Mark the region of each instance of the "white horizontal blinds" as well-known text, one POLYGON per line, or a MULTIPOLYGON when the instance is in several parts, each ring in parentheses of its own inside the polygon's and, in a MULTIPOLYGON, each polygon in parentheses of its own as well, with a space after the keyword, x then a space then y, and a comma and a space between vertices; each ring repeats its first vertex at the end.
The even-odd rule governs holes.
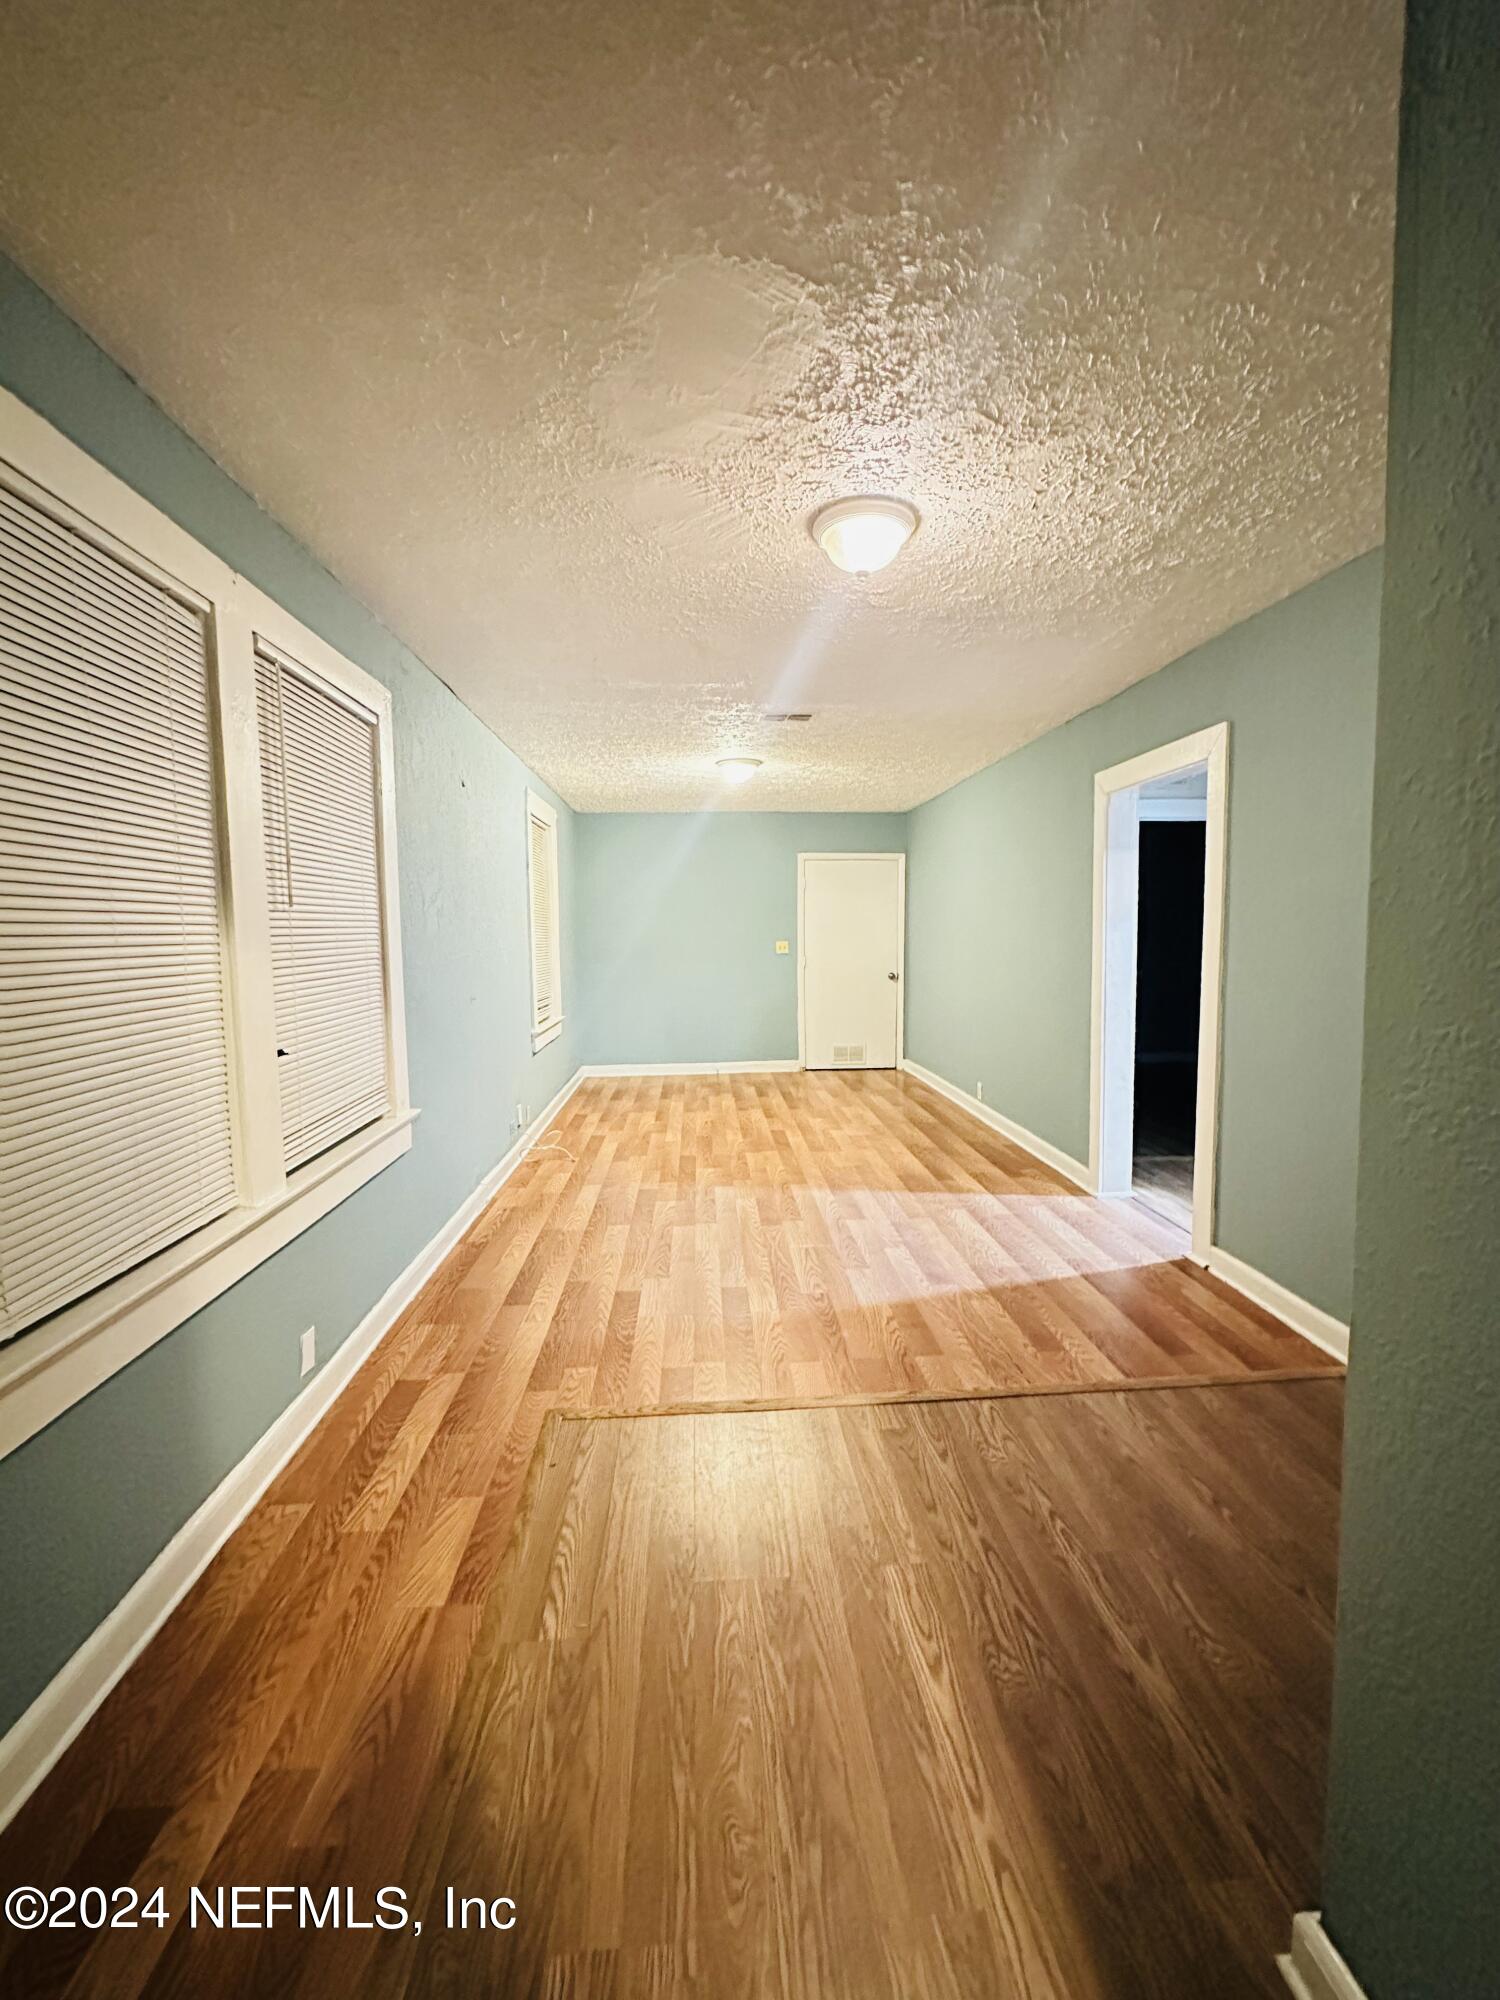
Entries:
POLYGON ((559 983, 557 858, 555 821, 529 806, 528 819, 534 1033, 544 1032, 561 1018, 559 983))
POLYGON ((256 676, 284 1161, 291 1171, 388 1109, 387 1031, 378 815, 377 739, 375 719, 304 674, 257 651, 256 676))
POLYGON ((27 500, 0 485, 0 1337, 17 1333, 229 1209, 236 1201, 225 1020, 215 768, 205 615, 27 500))

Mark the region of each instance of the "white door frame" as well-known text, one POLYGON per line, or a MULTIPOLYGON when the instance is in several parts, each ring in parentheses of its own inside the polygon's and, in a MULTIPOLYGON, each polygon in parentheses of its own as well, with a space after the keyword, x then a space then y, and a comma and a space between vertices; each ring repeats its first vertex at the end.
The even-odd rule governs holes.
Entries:
POLYGON ((807 861, 847 859, 896 859, 898 866, 898 1005, 896 1029, 896 1069, 901 1070, 904 1058, 906 873, 905 851, 878 850, 799 851, 797 859, 797 1010, 798 1066, 805 1070, 805 882, 807 861))
POLYGON ((1214 1236, 1227 860, 1229 723, 1222 722, 1095 774, 1093 960, 1089 1169, 1092 1184, 1100 1195, 1123 1195, 1131 1189, 1132 1163, 1138 864, 1138 788, 1193 764, 1207 764, 1203 947, 1197 1083, 1191 1256, 1206 1266, 1214 1236))

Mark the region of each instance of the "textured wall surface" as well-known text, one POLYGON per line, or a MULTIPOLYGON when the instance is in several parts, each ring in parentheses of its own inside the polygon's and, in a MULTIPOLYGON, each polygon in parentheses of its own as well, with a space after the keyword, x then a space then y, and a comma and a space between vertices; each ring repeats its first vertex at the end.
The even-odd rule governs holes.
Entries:
POLYGON ((1222 719, 1231 722, 1229 859, 1217 1243, 1326 1310, 1346 1318, 1350 1297, 1380 557, 1363 558, 1224 634, 1151 678, 964 782, 910 815, 907 1053, 970 1092, 982 1080, 987 1103, 1081 1160, 1088 1150, 1092 920, 1093 774, 1222 719))
POLYGON ((792 1059, 798 1054, 796 1001, 797 855, 803 851, 904 851, 907 821, 904 815, 739 813, 735 814, 579 815, 575 821, 578 882, 578 953, 588 1013, 583 1028, 586 1061, 595 1062, 701 1062, 792 1059), (777 956, 775 940, 788 939, 792 952, 777 956))
POLYGON ((1386 595, 1382 621, 1355 1305, 1348 1412, 1331 1796, 1325 1867, 1324 1921, 1373 2000, 1491 2000, 1500 1987, 1500 757, 1500 251, 1495 189, 1500 149, 1500 18, 1490 0, 1415 0, 1410 12, 1398 226, 1386 595))
MULTIPOLYGON (((421 1108, 411 1151, 316 1225, 0 1464, 0 1602, 8 1607, 0 1656, 0 1731, 17 1715, 300 1388, 298 1334, 313 1322, 324 1361, 511 1144, 509 1121, 518 1098, 541 1110, 577 1062, 571 1030, 535 1059, 530 1052, 524 816, 528 772, 501 742, 237 487, 22 276, 0 259, 0 381, 393 691, 401 896, 412 1101, 421 1108)), ((577 976, 571 926, 572 814, 560 816, 567 978, 577 976)))
POLYGON ((907 808, 1379 542, 1400 0, 1030 0, 756 0, 530 0, 530 4, 203 0, 7 0, 0 82, 0 247, 8 248, 188 430, 580 809, 696 809, 718 753, 756 750, 767 768, 734 809, 907 808), (925 516, 912 548, 879 580, 841 581, 807 537, 807 515, 830 497, 875 489, 908 494, 925 516), (761 711, 808 708, 816 720, 791 731, 764 724, 761 711))

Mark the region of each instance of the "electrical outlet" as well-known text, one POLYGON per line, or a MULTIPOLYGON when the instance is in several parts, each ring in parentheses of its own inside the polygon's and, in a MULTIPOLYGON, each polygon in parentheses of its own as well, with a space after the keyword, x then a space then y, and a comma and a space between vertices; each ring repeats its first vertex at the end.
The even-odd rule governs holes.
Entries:
POLYGON ((300 1372, 303 1377, 312 1372, 316 1365, 316 1326, 310 1326, 300 1335, 300 1372))
POLYGON ((524 1107, 518 1100, 515 1106, 515 1128, 518 1132, 523 1129, 526 1122, 524 1107))
POLYGON ((984 1097, 984 1086, 982 1081, 976 1082, 976 1098, 982 1102, 984 1097))
POLYGON ((788 955, 790 948, 789 941, 784 939, 780 939, 775 942, 775 951, 777 955, 788 955))

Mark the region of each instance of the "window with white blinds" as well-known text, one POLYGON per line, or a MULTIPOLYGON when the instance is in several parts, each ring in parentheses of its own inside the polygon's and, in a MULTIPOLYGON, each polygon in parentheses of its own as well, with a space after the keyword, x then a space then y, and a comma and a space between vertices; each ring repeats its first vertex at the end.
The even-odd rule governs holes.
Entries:
POLYGON ((303 670, 258 648, 255 668, 284 1164, 288 1172, 385 1113, 390 1102, 380 846, 377 723, 374 717, 303 670))
POLYGON ((227 1046, 215 755, 206 614, 9 487, 0 486, 0 1338, 10 1335, 65 1306, 234 1206, 236 1195, 227 1046))
POLYGON ((560 909, 556 812, 544 801, 529 792, 527 796, 528 865, 534 1050, 544 1046, 561 1032, 563 1017, 561 982, 560 909))

